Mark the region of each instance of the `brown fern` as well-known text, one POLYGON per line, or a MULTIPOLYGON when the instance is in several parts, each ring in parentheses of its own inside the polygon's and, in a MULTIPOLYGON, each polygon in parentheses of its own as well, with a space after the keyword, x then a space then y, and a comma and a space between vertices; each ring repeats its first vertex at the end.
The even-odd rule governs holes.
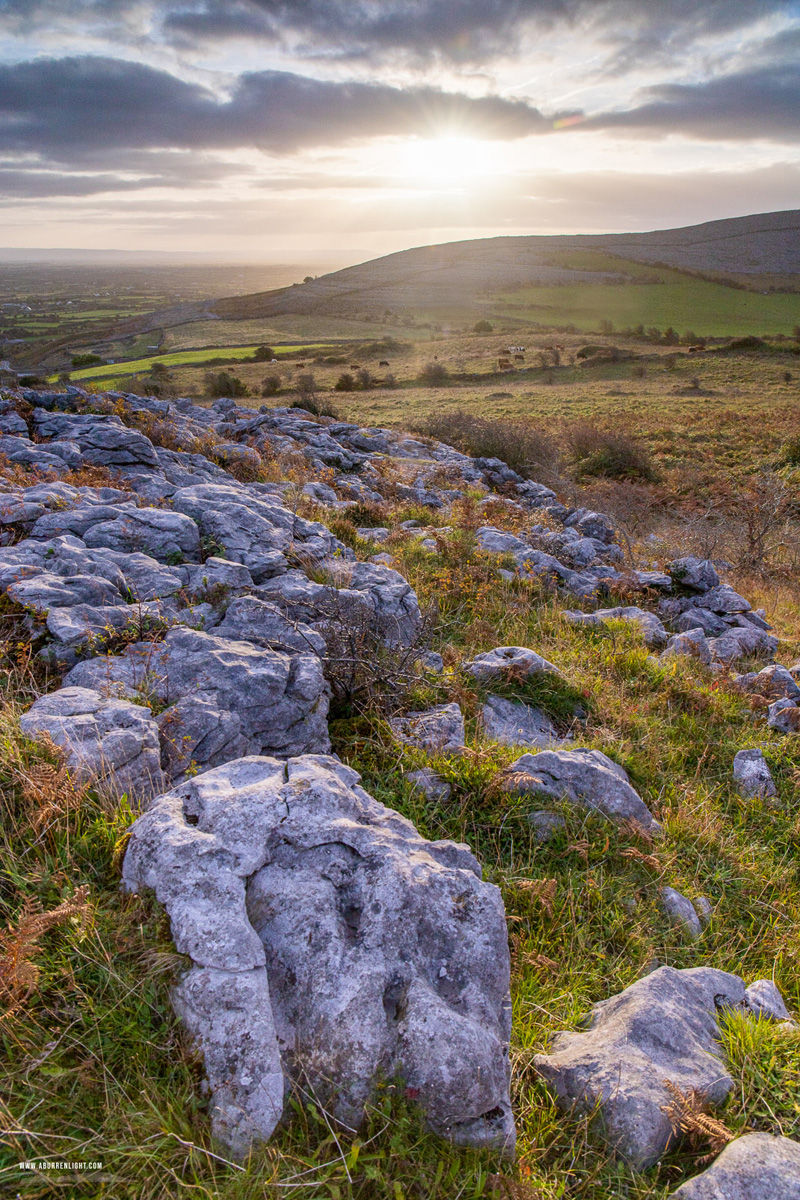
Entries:
POLYGON ((44 912, 34 902, 28 901, 23 906, 15 925, 0 934, 0 1002, 4 1007, 0 1021, 7 1019, 20 1010, 35 991, 40 977, 40 969, 32 959, 38 951, 41 937, 53 927, 73 918, 79 919, 79 933, 85 930, 92 912, 88 897, 88 885, 83 885, 76 890, 73 897, 52 910, 44 912))
POLYGON ((533 899, 537 900, 550 917, 554 916, 553 902, 555 898, 557 887, 557 879, 543 879, 541 880, 518 880, 516 886, 525 892, 529 893, 533 899))
POLYGON ((641 863, 655 870, 660 869, 662 864, 658 858, 654 855, 644 853, 635 847, 627 847, 620 852, 622 857, 632 859, 641 863))
POLYGON ((661 1111, 667 1115, 675 1137, 687 1137, 692 1148, 696 1150, 707 1146, 707 1152, 698 1160, 702 1163, 707 1162, 716 1157, 727 1144, 735 1138, 736 1134, 709 1112, 709 1102, 702 1092, 690 1087, 685 1093, 670 1080, 664 1080, 664 1084, 673 1099, 668 1104, 661 1107, 661 1111))
POLYGON ((56 763, 39 761, 16 769, 17 780, 21 787, 23 799, 33 829, 37 832, 49 826, 58 818, 79 807, 87 792, 88 785, 78 783, 64 762, 63 752, 51 742, 47 748, 55 759, 56 763))

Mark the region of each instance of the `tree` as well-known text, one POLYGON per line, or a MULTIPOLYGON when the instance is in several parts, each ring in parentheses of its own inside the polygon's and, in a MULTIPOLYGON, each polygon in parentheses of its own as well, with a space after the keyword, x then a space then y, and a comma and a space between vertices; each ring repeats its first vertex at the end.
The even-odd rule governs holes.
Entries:
POLYGON ((363 390, 368 390, 374 386, 375 380, 371 372, 367 368, 362 368, 357 372, 357 376, 359 387, 363 390))
POLYGON ((344 372, 339 377, 334 386, 334 390, 341 392, 353 392, 356 388, 356 381, 354 376, 348 372, 344 372))
POLYGON ((275 357, 273 347, 266 345, 260 345, 255 351, 251 360, 257 362, 271 361, 275 357))
POLYGON ((262 397, 268 397, 276 395, 280 389, 281 379, 280 375, 274 373, 264 377, 261 382, 261 393, 262 397))
POLYGON ((314 277, 307 275, 306 277, 305 275, 304 280, 303 279, 304 284, 308 284, 314 281, 314 277))

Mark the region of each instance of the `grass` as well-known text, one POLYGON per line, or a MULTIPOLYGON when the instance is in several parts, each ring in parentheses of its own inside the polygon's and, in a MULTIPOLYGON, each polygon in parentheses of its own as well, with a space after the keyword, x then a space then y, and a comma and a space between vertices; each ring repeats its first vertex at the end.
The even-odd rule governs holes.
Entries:
MULTIPOLYGON (((246 346, 226 346, 220 354, 220 347, 189 350, 146 357, 72 371, 70 376, 74 381, 91 380, 97 382, 136 372, 149 371, 155 363, 171 368, 190 365, 202 365, 211 360, 221 357, 236 360, 251 358, 258 344, 246 346)), ((327 348, 325 343, 307 343, 276 346, 275 351, 278 358, 300 351, 309 351, 327 348)), ((262 372, 270 364, 262 362, 257 365, 262 372)))
POLYGON ((800 321, 800 294, 786 293, 760 294, 654 268, 650 272, 668 277, 661 283, 581 283, 523 288, 505 293, 489 303, 490 313, 494 309, 498 315, 555 326, 571 324, 585 331, 597 329, 601 320, 611 320, 616 328, 643 326, 664 329, 670 326, 681 332, 689 328, 700 336, 729 336, 775 334, 789 334, 800 321))
MULTIPOLYGON (((662 1200, 696 1171, 702 1147, 674 1154, 644 1175, 612 1161, 591 1135, 588 1121, 560 1113, 534 1073, 532 1059, 558 1029, 573 1028, 594 1003, 631 984, 654 959, 680 968, 708 964, 753 978, 774 977, 791 1009, 800 1009, 799 742, 755 723, 748 699, 695 662, 654 663, 631 626, 572 627, 562 619, 563 602, 543 585, 499 579, 496 559, 477 548, 474 529, 484 520, 468 498, 431 521, 440 527, 433 552, 398 527, 412 513, 408 505, 387 503, 375 517, 393 530, 385 548, 436 618, 433 647, 444 654, 446 673, 426 683, 423 699, 456 700, 467 716, 469 747, 461 759, 431 759, 392 740, 380 709, 357 713, 332 723, 335 752, 361 772, 368 791, 415 822, 423 836, 468 841, 506 901, 512 955, 514 1100, 520 1134, 517 1165, 445 1144, 424 1131, 419 1115, 392 1081, 383 1083, 360 1134, 332 1138, 323 1113, 297 1097, 288 1126, 244 1164, 231 1164, 209 1140, 201 1065, 171 1014, 167 991, 183 961, 174 951, 163 912, 153 899, 121 896, 118 863, 133 815, 125 803, 112 808, 90 793, 46 818, 28 780, 55 758, 21 737, 15 718, 38 692, 56 685, 28 658, 22 614, 7 610, 3 634, 5 705, 0 720, 0 899, 3 921, 13 923, 31 900, 49 912, 87 886, 94 922, 57 925, 42 938, 37 989, 22 1008, 0 1023, 3 1045, 0 1186, 29 1199, 53 1195, 151 1200, 187 1194, 209 1200, 312 1194, 316 1200, 462 1200, 493 1197, 497 1200, 662 1200), (476 719, 484 693, 457 664, 495 645, 530 645, 562 670, 567 683, 545 679, 505 692, 540 704, 562 721, 577 701, 588 714, 577 743, 598 748, 622 765, 666 832, 656 845, 595 815, 561 805, 566 825, 546 844, 538 845, 526 816, 537 801, 501 792, 495 778, 518 752, 481 741, 476 719), (730 775, 734 754, 756 742, 764 748, 780 793, 776 809, 737 796, 730 775), (714 918, 700 940, 687 944, 659 910, 658 889, 665 884, 712 901, 714 918), (448 801, 432 801, 409 787, 408 772, 430 764, 452 785, 448 801), (97 1174, 19 1172, 20 1159, 102 1160, 97 1174)), ((737 1087, 720 1116, 735 1133, 752 1128, 799 1136, 798 1035, 736 1016, 723 1026, 723 1045, 737 1087)), ((800 609, 796 576, 729 577, 754 605, 765 604, 781 638, 780 661, 791 664, 800 654, 800 609)), ((355 532, 365 513, 337 513, 337 534, 367 555, 355 532)), ((649 397, 647 419, 665 426, 670 417, 649 397)), ((742 430, 736 454, 749 463, 757 454, 742 430)), ((754 440, 775 436, 749 417, 754 440)), ((376 404, 374 395, 353 398, 352 404, 376 404)), ((719 359, 714 370, 734 370, 731 361, 719 359)), ((735 426, 721 422, 719 439, 735 426)))

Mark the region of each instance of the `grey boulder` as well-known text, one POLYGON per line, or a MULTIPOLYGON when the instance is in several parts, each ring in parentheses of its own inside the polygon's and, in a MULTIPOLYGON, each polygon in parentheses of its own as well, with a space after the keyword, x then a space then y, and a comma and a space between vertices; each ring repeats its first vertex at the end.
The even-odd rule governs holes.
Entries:
POLYGON ((124 792, 132 802, 144 802, 163 790, 165 781, 161 768, 158 728, 148 708, 123 700, 103 697, 99 692, 81 687, 65 687, 36 701, 20 719, 22 732, 33 739, 47 734, 64 751, 66 764, 79 782, 95 785, 102 794, 118 799, 124 792))
POLYGON ((672 887, 666 887, 660 888, 660 899, 662 908, 673 924, 683 930, 690 940, 696 940, 702 933, 702 924, 700 918, 691 901, 672 887))
POLYGON ((645 644, 652 649, 666 646, 669 636, 663 624, 655 614, 634 606, 604 609, 591 613, 565 611, 563 615, 566 620, 575 625, 595 626, 613 620, 620 620, 637 624, 641 630, 645 644))
POLYGON ((719 1008, 744 1006, 744 985, 740 977, 708 967, 679 970, 663 966, 609 999, 595 1005, 586 1031, 557 1033, 549 1054, 536 1056, 534 1067, 550 1086, 560 1106, 590 1113, 597 1108, 602 1134, 619 1155, 640 1171, 658 1162, 675 1138, 665 1110, 672 1098, 664 1082, 668 1080, 683 1091, 693 1088, 703 1093, 712 1104, 722 1104, 734 1085, 720 1058, 719 1031, 716 1015, 719 1008))
POLYGON ((780 699, 769 706, 767 722, 769 727, 785 733, 795 733, 800 732, 800 708, 794 700, 788 699, 780 699))
POLYGON ((693 591, 700 592, 706 592, 719 584, 719 577, 711 561, 691 556, 687 556, 675 560, 667 567, 673 582, 693 591))
POLYGON ((463 670, 481 683, 489 683, 500 680, 506 681, 512 679, 522 682, 541 673, 561 674, 558 668, 531 649, 517 646, 501 646, 481 654, 463 665, 463 670))
POLYGON ((766 1133, 748 1133, 729 1143, 710 1167, 675 1190, 670 1196, 675 1200, 800 1200, 800 1143, 789 1138, 773 1136, 766 1133))
POLYGON ((745 994, 746 1004, 754 1015, 777 1022, 790 1022, 794 1023, 779 990, 772 980, 765 979, 755 981, 747 987, 745 994))
POLYGON ((662 660, 682 656, 694 658, 706 665, 711 662, 711 652, 708 645, 705 634, 702 628, 691 628, 684 632, 679 632, 670 637, 666 647, 659 656, 662 660))
POLYGON ((660 826, 630 783, 625 770, 598 750, 576 749, 548 751, 523 755, 508 767, 504 789, 509 792, 549 796, 555 799, 566 799, 572 803, 596 810, 613 819, 620 820, 633 820, 651 832, 660 832, 660 826))
POLYGON ((479 868, 467 848, 450 842, 425 842, 407 820, 377 802, 359 786, 359 775, 333 758, 308 756, 283 762, 267 758, 244 758, 200 775, 155 801, 133 827, 122 874, 128 890, 153 889, 168 911, 176 948, 194 961, 175 993, 173 1003, 202 1047, 212 1092, 212 1130, 237 1154, 270 1137, 283 1109, 284 1095, 295 1081, 348 1126, 358 1125, 378 1079, 400 1074, 423 1108, 433 1129, 457 1142, 513 1150, 514 1128, 509 1099, 509 962, 503 905, 498 889, 481 881, 479 868))
POLYGON ((777 790, 762 750, 757 748, 739 750, 733 760, 733 777, 741 796, 748 797, 770 798, 777 795, 777 790))
POLYGON ((434 754, 461 754, 465 745, 465 729, 464 718, 460 708, 455 702, 436 706, 423 712, 411 712, 402 717, 394 718, 390 721, 390 726, 395 736, 399 741, 434 754))
POLYGON ((489 695, 482 709, 481 717, 484 735, 490 740, 506 745, 515 745, 542 748, 554 745, 561 745, 565 741, 544 713, 532 706, 519 701, 514 701, 495 695, 489 695))

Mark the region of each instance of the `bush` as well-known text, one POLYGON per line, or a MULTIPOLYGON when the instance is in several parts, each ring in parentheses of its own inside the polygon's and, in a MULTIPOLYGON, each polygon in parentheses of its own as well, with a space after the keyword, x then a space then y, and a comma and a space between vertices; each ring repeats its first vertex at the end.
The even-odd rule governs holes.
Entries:
POLYGON ((334 386, 334 390, 341 392, 353 392, 356 388, 356 379, 350 372, 344 372, 338 378, 334 386))
POLYGON ((245 397, 249 395, 249 389, 240 379, 226 371, 207 372, 204 377, 204 385, 205 395, 214 398, 232 398, 245 397))
POLYGON ((359 387, 363 390, 369 390, 375 385, 375 378, 371 372, 365 368, 363 368, 358 371, 357 376, 359 387))
POLYGON ((73 369, 85 368, 97 365, 105 365, 105 359, 95 353, 84 353, 72 357, 71 362, 73 369))
POLYGON ((383 387, 390 390, 395 389, 399 386, 396 378, 394 374, 390 373, 384 377, 383 383, 383 387))
POLYGON ((473 332, 477 334, 489 334, 493 332, 493 326, 486 320, 478 320, 473 327, 473 332))
POLYGON ((291 407, 295 409, 300 409, 314 416, 328 417, 334 419, 339 419, 340 415, 338 411, 334 406, 326 402, 319 404, 315 396, 306 395, 301 397, 293 402, 291 407))
POLYGON ((423 368, 419 376, 420 382, 428 386, 440 386, 444 385, 449 381, 450 377, 448 370, 439 362, 433 361, 427 363, 423 368))
POLYGON ((276 374, 270 374, 261 381, 261 396, 266 398, 276 395, 280 389, 281 379, 280 375, 276 374))
POLYGON ((567 445, 574 461, 576 478, 580 480, 587 476, 593 476, 616 479, 655 481, 657 475, 648 450, 625 433, 607 428, 599 428, 588 421, 576 424, 567 432, 567 445))
POLYGON ((252 357, 252 361, 259 362, 270 361, 275 357, 274 352, 272 347, 265 345, 260 345, 255 351, 252 357))
POLYGON ((558 448, 554 439, 523 420, 480 418, 459 409, 448 413, 430 417, 420 427, 419 431, 453 446, 475 457, 497 457, 522 474, 557 474, 559 458, 558 448))

